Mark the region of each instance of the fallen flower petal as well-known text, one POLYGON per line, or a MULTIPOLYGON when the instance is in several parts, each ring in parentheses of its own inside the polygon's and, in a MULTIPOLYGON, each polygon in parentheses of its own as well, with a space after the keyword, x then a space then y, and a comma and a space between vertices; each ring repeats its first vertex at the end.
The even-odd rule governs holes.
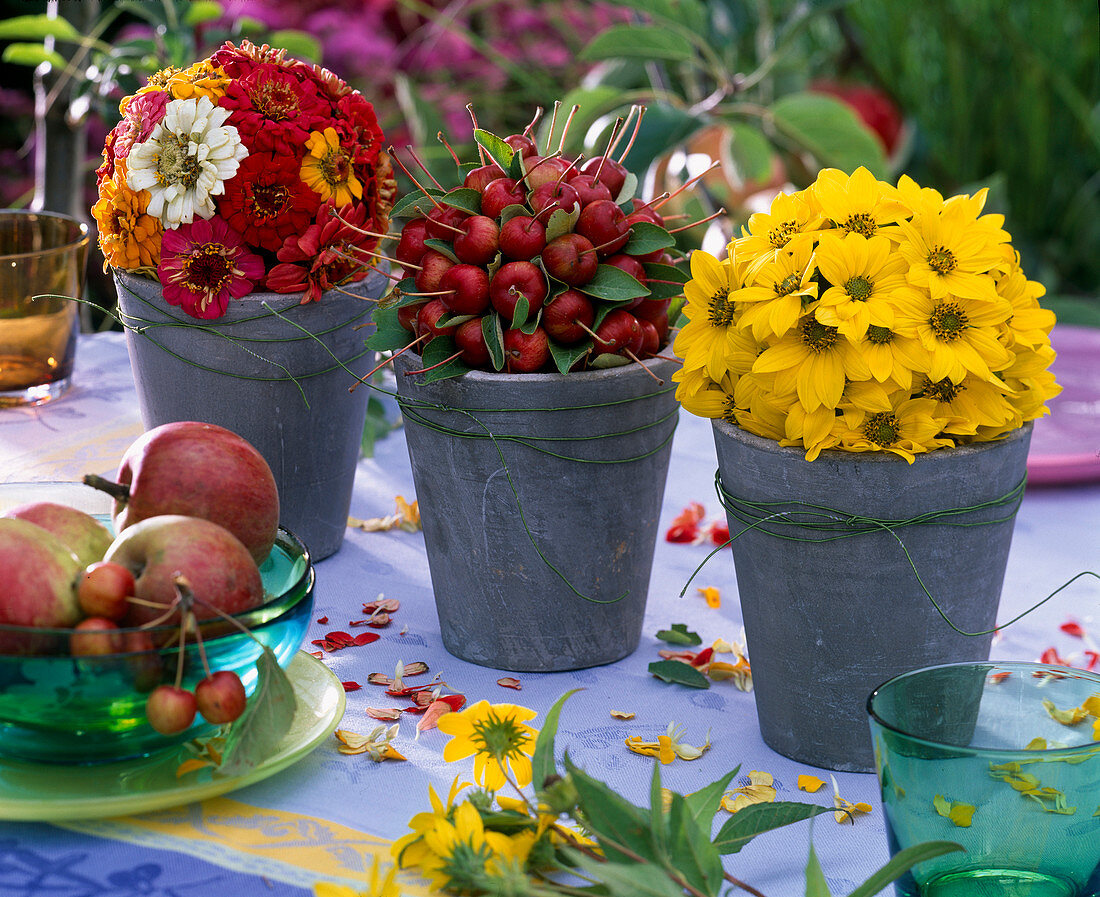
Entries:
POLYGON ((697 588, 697 592, 703 596, 708 606, 712 608, 719 608, 721 605, 721 595, 720 591, 717 587, 709 586, 697 588))
POLYGON ((351 646, 355 644, 355 638, 348 633, 343 631, 333 631, 325 634, 325 639, 331 643, 338 644, 342 646, 351 646))
POLYGON ((971 827, 972 819, 976 809, 973 805, 951 801, 938 794, 934 796, 933 805, 938 815, 947 818, 957 827, 971 827))
POLYGON ((683 525, 673 524, 668 530, 665 537, 667 542, 681 544, 693 544, 698 536, 698 529, 694 524, 683 525))
POLYGON ((869 803, 863 802, 853 803, 840 796, 835 776, 831 776, 834 794, 833 799, 835 809, 834 818, 838 824, 850 823, 854 825, 855 818, 860 815, 870 814, 873 808, 869 803))
POLYGON ((357 691, 361 688, 360 684, 354 681, 345 681, 341 683, 345 692, 357 691))
POLYGON ((503 677, 497 680, 497 684, 504 687, 516 690, 522 690, 522 684, 516 677, 503 677))
POLYGON ((393 684, 393 679, 388 675, 381 673, 371 673, 368 677, 368 683, 374 685, 385 686, 389 686, 393 684))
POLYGON ((1069 708, 1060 711, 1053 702, 1048 699, 1045 699, 1041 702, 1051 718, 1060 723, 1067 726, 1073 726, 1077 725, 1081 722, 1089 715, 1088 711, 1081 707, 1069 708))
POLYGON ((215 764, 209 760, 196 758, 191 758, 184 761, 177 767, 175 775, 177 779, 196 770, 215 766, 215 764))
POLYGON ((1069 661, 1059 655, 1057 651, 1053 646, 1044 651, 1040 656, 1041 663, 1063 666, 1070 666, 1069 661))
POLYGON ((803 774, 798 776, 797 781, 797 785, 798 789, 811 793, 815 793, 825 785, 825 781, 813 775, 803 774))
POLYGON ((328 616, 322 616, 316 620, 316 623, 320 625, 324 625, 328 623, 328 616))
POLYGON ((1085 634, 1084 628, 1078 623, 1074 621, 1070 621, 1060 626, 1061 631, 1071 636, 1079 638, 1083 638, 1085 634))
POLYGON ((774 802, 777 794, 773 776, 769 773, 753 769, 747 776, 749 784, 729 791, 724 794, 721 801, 722 808, 731 813, 735 813, 747 806, 759 803, 774 802))
POLYGON ((391 721, 399 719, 402 714, 402 710, 397 708, 377 708, 367 707, 366 714, 372 718, 381 721, 391 721))
POLYGON ((714 522, 709 528, 709 535, 713 544, 720 546, 724 546, 730 542, 730 533, 728 523, 724 522, 714 522))
POLYGON ((338 729, 333 733, 341 745, 337 748, 340 753, 352 755, 359 754, 365 754, 376 763, 386 759, 405 760, 404 756, 391 747, 390 742, 397 734, 398 726, 396 723, 389 727, 381 725, 372 730, 367 736, 347 730, 338 729))
POLYGON ((426 708, 422 718, 418 721, 416 728, 417 734, 435 728, 438 720, 442 716, 447 713, 453 712, 452 708, 448 702, 441 700, 435 700, 430 706, 426 708))
POLYGON ((375 633, 364 632, 357 635, 353 638, 353 644, 356 646, 362 646, 373 642, 379 640, 380 636, 375 633))
POLYGON ((398 599, 389 598, 385 598, 380 594, 374 601, 363 604, 363 612, 369 614, 373 614, 380 611, 392 614, 399 609, 400 603, 398 599))
POLYGON ((413 662, 404 665, 403 676, 414 676, 421 675, 428 672, 429 670, 428 664, 424 662, 413 662))
POLYGON ((384 612, 379 612, 372 615, 369 619, 365 621, 366 625, 375 628, 382 628, 386 626, 391 622, 391 618, 389 614, 384 612))
POLYGON ((611 710, 610 714, 612 718, 620 720, 630 720, 635 718, 635 713, 627 711, 611 710))

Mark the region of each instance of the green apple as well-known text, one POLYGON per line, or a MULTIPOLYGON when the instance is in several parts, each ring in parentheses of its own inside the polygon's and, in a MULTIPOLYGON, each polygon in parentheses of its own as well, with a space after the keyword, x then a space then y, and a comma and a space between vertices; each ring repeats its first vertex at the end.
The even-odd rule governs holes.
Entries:
POLYGON ((72 507, 48 501, 38 501, 24 504, 11 508, 4 513, 4 517, 26 520, 52 533, 75 554, 84 567, 102 559, 113 538, 111 532, 93 516, 72 507))

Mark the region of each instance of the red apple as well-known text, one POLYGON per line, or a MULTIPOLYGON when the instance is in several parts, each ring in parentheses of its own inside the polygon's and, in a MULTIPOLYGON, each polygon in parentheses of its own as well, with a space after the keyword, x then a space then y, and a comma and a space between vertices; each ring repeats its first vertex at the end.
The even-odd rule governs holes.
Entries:
POLYGON ((81 614, 75 588, 83 567, 73 553, 53 534, 29 521, 13 518, 0 518, 0 624, 30 627, 72 627, 81 619, 81 614))
POLYGON ((75 554, 80 562, 85 565, 101 560, 113 538, 109 530, 91 515, 77 509, 53 502, 39 501, 20 505, 7 510, 2 516, 26 520, 52 533, 75 554))

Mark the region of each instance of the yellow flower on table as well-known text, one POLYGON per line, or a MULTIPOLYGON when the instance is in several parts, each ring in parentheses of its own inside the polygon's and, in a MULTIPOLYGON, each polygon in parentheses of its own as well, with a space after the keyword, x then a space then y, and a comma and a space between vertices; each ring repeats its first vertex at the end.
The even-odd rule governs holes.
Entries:
POLYGON ((537 731, 524 723, 537 715, 537 711, 511 704, 490 704, 484 699, 461 711, 446 714, 437 722, 438 729, 452 737, 444 749, 443 756, 449 763, 473 755, 475 780, 487 790, 498 791, 509 778, 509 772, 514 783, 521 788, 531 782, 532 771, 530 758, 534 751, 537 731))
POLYGON ((424 838, 429 853, 422 867, 424 874, 430 878, 432 887, 463 893, 471 884, 483 882, 486 877, 499 877, 522 865, 527 856, 519 854, 525 846, 530 850, 529 840, 513 840, 503 833, 486 830, 480 813, 472 803, 466 802, 456 808, 453 821, 439 817, 424 838))

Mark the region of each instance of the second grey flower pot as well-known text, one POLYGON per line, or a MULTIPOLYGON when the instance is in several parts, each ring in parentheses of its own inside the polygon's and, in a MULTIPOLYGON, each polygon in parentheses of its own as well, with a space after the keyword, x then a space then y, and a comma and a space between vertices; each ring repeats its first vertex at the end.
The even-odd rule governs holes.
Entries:
POLYGON ((665 382, 660 385, 637 365, 569 374, 508 374, 472 371, 459 378, 423 384, 407 373, 421 367, 420 358, 406 354, 395 359, 399 395, 444 646, 454 655, 480 665, 513 671, 556 671, 606 664, 632 653, 640 638, 664 488, 678 411, 671 380, 675 362, 652 358, 643 364, 665 382))
POLYGON ((213 321, 197 320, 164 300, 159 283, 115 269, 115 282, 144 426, 148 429, 173 421, 193 420, 216 424, 236 432, 255 446, 271 466, 279 491, 281 524, 304 541, 315 561, 337 552, 344 537, 370 389, 363 385, 349 393, 349 388, 373 367, 375 353, 365 347, 374 302, 386 288, 386 277, 376 270, 344 291, 327 291, 318 302, 301 305, 299 295, 252 293, 231 302, 225 315, 213 321))
POLYGON ((1031 433, 1030 423, 999 441, 921 453, 912 465, 892 454, 827 451, 808 463, 802 451, 754 435, 724 421, 713 422, 721 485, 725 493, 737 581, 762 737, 771 748, 792 759, 828 769, 866 772, 874 769, 864 703, 872 690, 889 678, 909 670, 956 661, 988 659, 992 635, 968 636, 952 629, 923 590, 920 581, 958 629, 976 633, 994 628, 1009 549, 1031 433), (816 540, 868 528, 866 520, 900 521, 989 503, 1006 496, 1003 503, 892 530, 870 525, 871 532, 821 542, 816 540), (755 504, 747 511, 731 512, 730 497, 755 504), (754 519, 790 512, 791 517, 776 517, 750 528, 754 519))

